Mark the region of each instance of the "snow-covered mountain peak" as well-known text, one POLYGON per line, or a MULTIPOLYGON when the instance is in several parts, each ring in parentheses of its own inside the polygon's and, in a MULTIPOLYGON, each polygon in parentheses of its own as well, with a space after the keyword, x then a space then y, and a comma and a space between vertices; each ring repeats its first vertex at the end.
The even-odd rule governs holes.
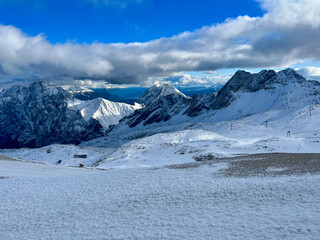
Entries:
POLYGON ((71 95, 65 91, 60 87, 55 86, 48 83, 44 81, 39 81, 31 84, 29 88, 29 91, 37 95, 38 96, 46 95, 46 94, 50 96, 58 94, 62 94, 67 97, 71 99, 71 95))
POLYGON ((166 83, 161 86, 160 85, 161 92, 160 96, 166 96, 172 94, 177 94, 187 98, 186 96, 173 86, 171 84, 167 83, 166 83))
POLYGON ((298 83, 302 83, 306 81, 307 81, 303 76, 297 73, 294 69, 288 68, 287 69, 280 71, 277 74, 277 83, 286 84, 294 82, 298 83))
POLYGON ((256 92, 263 89, 272 89, 276 87, 275 84, 277 84, 277 87, 286 85, 290 83, 302 83, 308 81, 304 77, 300 75, 293 69, 287 68, 287 69, 277 72, 273 70, 263 70, 258 73, 252 73, 241 70, 237 71, 232 77, 225 85, 218 94, 218 96, 233 93, 240 92, 238 91, 247 92, 256 92))
POLYGON ((39 81, 30 84, 30 85, 25 87, 17 85, 15 85, 10 88, 2 93, 2 99, 8 99, 6 100, 15 99, 21 103, 19 104, 34 104, 34 106, 40 108, 40 106, 53 104, 52 103, 60 98, 59 102, 65 101, 69 101, 72 99, 72 95, 66 91, 61 88, 47 83, 43 81, 39 81))
POLYGON ((187 97, 173 86, 169 84, 164 84, 162 85, 154 85, 145 92, 140 99, 140 103, 144 104, 145 107, 137 111, 131 116, 121 123, 123 125, 127 124, 131 127, 134 127, 140 124, 145 125, 149 125, 154 123, 165 122, 172 118, 171 117, 180 113, 190 104, 191 98, 187 97))
POLYGON ((158 84, 154 85, 147 90, 141 97, 139 101, 145 105, 147 105, 146 106, 158 101, 162 98, 164 98, 170 95, 172 95, 176 98, 178 99, 183 98, 188 99, 188 97, 186 96, 173 86, 171 84, 167 83, 161 85, 158 84))
POLYGON ((110 125, 114 125, 118 124, 120 120, 124 117, 131 115, 134 111, 143 107, 139 104, 131 105, 124 103, 114 102, 101 98, 97 98, 89 101, 78 101, 71 107, 75 110, 79 110, 83 118, 87 121, 91 119, 95 119, 99 121, 99 122, 103 127, 106 131, 110 125))
POLYGON ((319 92, 320 90, 320 83, 306 80, 303 76, 299 75, 295 70, 289 68, 278 72, 271 70, 263 70, 258 73, 252 74, 252 73, 240 70, 235 73, 232 77, 218 93, 216 97, 212 96, 209 100, 203 96, 195 100, 190 107, 185 113, 189 116, 197 116, 201 114, 203 110, 211 111, 209 110, 221 110, 227 108, 231 111, 223 110, 220 118, 234 118, 241 116, 248 115, 272 109, 292 109, 318 103, 320 102, 319 92), (233 106, 229 108, 230 104, 233 106))
POLYGON ((254 74, 242 70, 238 70, 232 77, 221 90, 219 94, 217 95, 220 95, 226 91, 229 92, 233 91, 232 92, 234 93, 238 91, 255 92, 262 89, 268 84, 272 83, 277 77, 277 73, 273 70, 262 70, 261 72, 254 74))

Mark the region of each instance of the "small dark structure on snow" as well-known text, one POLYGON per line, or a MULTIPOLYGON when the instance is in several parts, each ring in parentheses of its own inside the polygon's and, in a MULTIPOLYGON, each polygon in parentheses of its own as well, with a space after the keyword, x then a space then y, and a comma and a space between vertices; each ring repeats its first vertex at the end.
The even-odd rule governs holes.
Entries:
POLYGON ((76 154, 75 153, 74 158, 80 158, 84 159, 87 158, 87 154, 76 154))
POLYGON ((287 131, 287 137, 290 137, 291 135, 290 131, 287 131))

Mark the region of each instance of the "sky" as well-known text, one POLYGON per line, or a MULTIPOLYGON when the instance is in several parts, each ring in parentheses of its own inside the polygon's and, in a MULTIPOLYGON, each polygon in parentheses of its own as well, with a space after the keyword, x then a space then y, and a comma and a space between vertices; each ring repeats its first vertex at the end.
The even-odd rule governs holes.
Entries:
POLYGON ((156 82, 168 81, 180 86, 201 86, 210 87, 215 83, 224 82, 229 79, 236 70, 242 69, 254 72, 267 68, 278 70, 289 67, 295 68, 306 77, 312 79, 320 79, 320 0, 314 0, 182 0, 0 0, 0 87, 7 87, 13 84, 41 80, 63 84, 90 86, 127 86, 136 85, 147 86, 156 82))

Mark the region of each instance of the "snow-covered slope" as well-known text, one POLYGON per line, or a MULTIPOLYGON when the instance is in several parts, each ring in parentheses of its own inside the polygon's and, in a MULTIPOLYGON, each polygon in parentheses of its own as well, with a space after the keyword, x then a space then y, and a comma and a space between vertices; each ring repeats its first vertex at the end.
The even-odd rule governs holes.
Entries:
POLYGON ((20 159, 32 162, 37 162, 52 165, 62 166, 77 167, 81 164, 85 166, 91 166, 102 159, 107 155, 114 151, 113 149, 104 148, 86 147, 81 147, 76 145, 68 144, 53 144, 40 148, 36 148, 4 149, 0 149, 0 156, 3 155, 11 157, 15 159, 20 159), (79 156, 86 156, 84 157, 77 157, 79 156))
POLYGON ((113 102, 107 100, 102 98, 98 98, 88 101, 78 101, 76 105, 70 106, 75 109, 79 110, 81 114, 86 121, 88 121, 91 119, 97 119, 106 131, 110 125, 114 125, 118 124, 120 120, 124 117, 131 115, 136 110, 142 108, 141 104, 136 103, 135 105, 130 105, 125 103, 113 102))
POLYGON ((256 114, 235 120, 213 122, 207 121, 197 122, 200 118, 193 118, 194 121, 182 123, 176 126, 164 125, 158 126, 158 128, 154 125, 146 130, 140 129, 133 130, 127 129, 127 141, 121 141, 120 136, 116 139, 112 133, 106 138, 95 139, 81 146, 99 146, 114 146, 114 151, 106 156, 99 166, 103 168, 126 167, 142 167, 159 166, 194 162, 197 160, 213 160, 216 158, 258 153, 273 153, 277 152, 288 153, 320 153, 320 127, 319 123, 320 113, 320 105, 313 105, 310 112, 310 106, 293 111, 289 110, 272 110, 265 112, 256 114), (290 130, 290 136, 287 135, 290 130))
MULTIPOLYGON (((134 139, 134 133, 128 130, 127 141, 121 141, 121 135, 112 134, 105 138, 95 139, 76 147, 71 145, 53 145, 38 149, 0 150, 0 154, 22 159, 39 161, 56 165, 58 160, 62 160, 61 165, 74 166, 81 164, 88 166, 96 166, 100 168, 157 167, 168 165, 188 163, 203 160, 214 160, 218 158, 260 153, 320 153, 320 127, 319 123, 320 113, 320 105, 314 105, 310 112, 310 107, 306 107, 293 112, 281 110, 273 110, 230 121, 221 121, 213 123, 207 122, 196 123, 196 122, 182 124, 168 132, 168 127, 163 126, 161 133, 150 135, 140 129, 136 134, 137 139, 134 139), (74 158, 74 154, 87 154, 87 159, 80 159, 74 158), (290 130, 290 136, 286 135, 290 130), (46 152, 50 148, 50 153, 46 152), (147 136, 143 137, 144 132, 147 136)), ((152 133, 152 127, 147 130, 152 133)))

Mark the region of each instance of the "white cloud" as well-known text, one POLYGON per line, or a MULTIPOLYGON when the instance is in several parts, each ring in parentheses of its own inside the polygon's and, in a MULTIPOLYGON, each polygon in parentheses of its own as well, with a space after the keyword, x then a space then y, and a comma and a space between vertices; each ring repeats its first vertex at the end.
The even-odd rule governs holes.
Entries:
POLYGON ((308 67, 300 68, 302 69, 297 69, 298 73, 299 73, 305 77, 305 78, 313 80, 320 80, 320 67, 306 66, 308 67))
POLYGON ((50 80, 63 78, 78 79, 104 80, 114 84, 143 84, 151 80, 170 76, 186 71, 213 71, 226 68, 255 68, 286 67, 298 62, 309 59, 313 61, 320 61, 320 0, 261 0, 261 6, 266 10, 266 14, 261 17, 240 16, 234 19, 228 19, 223 23, 199 29, 193 32, 185 32, 170 38, 164 38, 144 43, 114 44, 95 43, 91 44, 76 44, 72 43, 60 44, 50 44, 43 35, 29 36, 12 26, 0 26, 0 81, 7 82, 13 79, 45 79, 50 80))
POLYGON ((82 87, 88 89, 101 89, 105 88, 107 89, 120 88, 126 88, 139 87, 138 85, 128 84, 111 84, 107 82, 103 81, 99 81, 87 79, 79 80, 71 80, 69 79, 67 80, 56 82, 57 85, 61 86, 66 89, 75 87, 76 86, 82 87))
POLYGON ((185 74, 172 76, 165 78, 162 79, 156 82, 160 83, 164 83, 166 82, 176 86, 177 87, 211 87, 215 85, 223 85, 233 76, 230 74, 226 74, 212 73, 212 75, 203 76, 203 75, 195 75, 185 74))

